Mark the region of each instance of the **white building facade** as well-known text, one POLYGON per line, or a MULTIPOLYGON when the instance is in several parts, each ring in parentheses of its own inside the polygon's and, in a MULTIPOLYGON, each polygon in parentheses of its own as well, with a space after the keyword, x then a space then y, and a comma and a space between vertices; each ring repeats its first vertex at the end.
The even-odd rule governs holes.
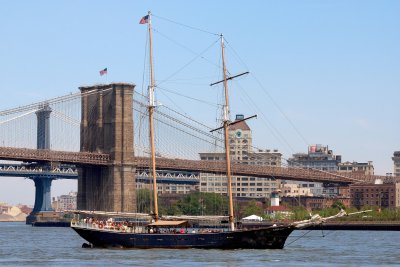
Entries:
POLYGON ((57 197, 57 199, 54 199, 53 197, 53 201, 52 205, 54 210, 56 211, 75 210, 77 209, 77 192, 71 192, 67 195, 62 195, 57 197))
MULTIPOLYGON (((237 163, 253 165, 270 166, 281 166, 281 160, 282 154, 276 150, 253 150, 252 141, 252 135, 251 130, 245 121, 239 121, 245 117, 242 115, 237 115, 235 120, 240 122, 234 124, 229 127, 229 142, 231 159, 232 163, 237 163)), ((232 190, 233 196, 240 197, 248 197, 252 198, 269 197, 271 193, 279 188, 280 181, 266 178, 243 176, 232 176, 232 190)), ((227 179, 225 173, 218 174, 200 173, 200 192, 210 192, 223 194, 227 194, 227 179)), ((204 153, 199 153, 201 160, 225 161, 225 153, 215 152, 208 152, 204 153)))

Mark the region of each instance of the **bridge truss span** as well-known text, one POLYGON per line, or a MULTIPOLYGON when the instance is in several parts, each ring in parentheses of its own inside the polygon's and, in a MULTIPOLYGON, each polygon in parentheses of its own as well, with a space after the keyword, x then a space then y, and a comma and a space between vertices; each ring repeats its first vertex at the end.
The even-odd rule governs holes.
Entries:
MULTIPOLYGON (((259 177, 300 181, 309 181, 327 183, 341 183, 345 184, 356 183, 371 183, 377 179, 385 181, 387 177, 374 175, 364 175, 347 173, 343 174, 335 173, 303 168, 292 168, 238 164, 232 164, 231 168, 234 175, 259 177)), ((86 152, 75 152, 55 151, 44 149, 34 149, 20 148, 0 147, 0 160, 11 160, 31 162, 56 162, 70 164, 74 164, 78 166, 88 165, 99 166, 109 166, 113 164, 109 154, 86 152)), ((162 170, 187 171, 210 173, 226 173, 226 164, 222 161, 189 160, 181 159, 160 158, 157 158, 157 169, 162 170)), ((150 160, 146 157, 133 157, 134 166, 138 168, 150 168, 150 160)))
MULTIPOLYGON (((311 169, 289 168, 280 167, 262 166, 242 164, 231 164, 231 170, 232 174, 242 176, 248 176, 290 180, 301 181, 307 181, 337 183, 342 183, 346 184, 353 183, 360 183, 365 182, 365 180, 337 174, 338 173, 323 172, 311 169)), ((191 160, 177 159, 157 158, 157 168, 164 170, 172 170, 195 171, 209 173, 226 173, 226 166, 225 162, 221 161, 191 160)), ((150 162, 148 158, 144 157, 135 157, 134 161, 135 167, 146 168, 150 167, 150 162)))
POLYGON ((7 160, 25 161, 32 162, 39 162, 43 161, 50 162, 56 162, 72 164, 83 165, 101 165, 105 166, 110 164, 110 157, 108 154, 85 152, 76 152, 56 151, 45 149, 36 149, 20 148, 4 147, 0 147, 0 159, 7 160))

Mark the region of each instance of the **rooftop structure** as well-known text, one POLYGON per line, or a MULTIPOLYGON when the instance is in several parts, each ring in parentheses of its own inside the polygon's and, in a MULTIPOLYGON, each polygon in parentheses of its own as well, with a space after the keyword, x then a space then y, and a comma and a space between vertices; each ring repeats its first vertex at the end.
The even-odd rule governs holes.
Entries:
POLYGON ((343 173, 344 172, 346 173, 351 172, 355 172, 367 175, 374 175, 374 167, 371 160, 366 163, 350 162, 346 161, 348 162, 338 163, 338 171, 343 173))
POLYGON ((400 151, 395 151, 392 158, 393 162, 393 170, 394 176, 400 176, 400 151))
MULTIPOLYGON (((338 165, 341 161, 341 155, 334 155, 332 150, 329 149, 328 146, 324 146, 320 144, 316 144, 308 146, 308 153, 299 153, 293 154, 292 158, 289 159, 288 162, 289 167, 303 167, 315 169, 325 171, 338 171, 338 165)), ((313 183, 299 182, 300 187, 305 188, 310 188, 311 193, 315 196, 320 196, 324 195, 331 196, 337 195, 337 190, 331 187, 327 188, 324 188, 322 183, 313 183)))

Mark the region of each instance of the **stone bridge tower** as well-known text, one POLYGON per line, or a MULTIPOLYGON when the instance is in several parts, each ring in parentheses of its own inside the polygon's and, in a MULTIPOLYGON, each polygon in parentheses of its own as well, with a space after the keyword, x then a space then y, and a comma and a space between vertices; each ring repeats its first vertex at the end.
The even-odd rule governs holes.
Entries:
POLYGON ((91 86, 87 87, 80 87, 82 98, 81 131, 80 152, 100 152, 110 154, 111 163, 108 167, 92 166, 82 166, 79 171, 78 188, 78 209, 83 210, 111 211, 126 212, 136 212, 135 171, 133 164, 133 92, 135 85, 126 83, 111 83, 113 84, 91 86))

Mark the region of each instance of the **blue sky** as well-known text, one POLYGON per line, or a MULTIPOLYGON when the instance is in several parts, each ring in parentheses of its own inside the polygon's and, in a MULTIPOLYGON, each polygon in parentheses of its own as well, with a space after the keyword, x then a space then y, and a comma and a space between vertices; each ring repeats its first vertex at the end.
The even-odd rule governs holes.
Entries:
MULTIPOLYGON (((253 144, 262 148, 278 148, 286 159, 296 152, 306 152, 307 144, 326 144, 345 161, 365 162, 372 159, 377 175, 393 171, 391 155, 400 148, 400 109, 398 103, 400 96, 400 1, 264 1, 121 1, 22 1, 0 0, 0 72, 2 77, 0 110, 76 92, 80 85, 106 82, 104 77, 100 77, 98 71, 106 66, 109 70, 108 82, 119 81, 134 82, 141 91, 145 47, 146 27, 137 23, 149 10, 159 17, 154 17, 154 46, 156 79, 165 79, 193 58, 193 54, 175 43, 183 44, 198 53, 217 40, 216 36, 188 29, 159 18, 165 18, 215 33, 223 33, 228 42, 227 55, 228 69, 234 74, 249 70, 251 74, 230 84, 232 113, 258 114, 259 118, 248 123, 253 131, 253 144)), ((173 78, 177 81, 185 76, 192 79, 192 84, 174 83, 172 78, 161 87, 216 104, 218 93, 207 85, 221 77, 213 65, 201 59, 198 64, 192 64, 173 78), (194 83, 194 79, 201 76, 207 77, 203 83, 194 83)), ((210 125, 215 124, 216 110, 164 92, 158 94, 159 100, 165 104, 183 111, 210 125)), ((0 189, 0 201, 33 203, 34 189, 32 181, 15 178, 1 178, 3 183, 0 189)), ((69 181, 55 181, 52 194, 56 196, 76 189, 76 183, 69 181)), ((206 55, 208 59, 218 64, 216 45, 206 55)))

